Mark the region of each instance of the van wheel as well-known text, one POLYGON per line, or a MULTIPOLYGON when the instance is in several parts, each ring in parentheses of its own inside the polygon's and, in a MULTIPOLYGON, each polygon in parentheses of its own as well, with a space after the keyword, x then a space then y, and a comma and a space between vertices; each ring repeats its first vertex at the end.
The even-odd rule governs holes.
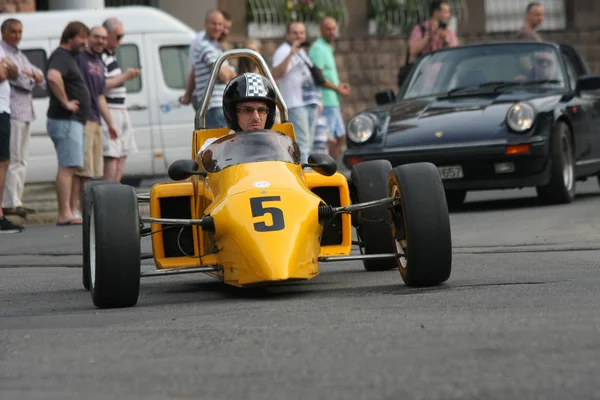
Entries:
MULTIPOLYGON (((353 224, 355 225, 360 245, 364 250, 364 254, 389 254, 395 252, 391 230, 389 226, 389 217, 388 204, 357 211, 354 215, 356 219, 353 224)), ((382 199, 388 197, 387 183, 392 166, 388 160, 373 160, 363 162, 353 165, 351 172, 351 179, 356 192, 356 200, 360 203, 382 199)), ((396 261, 392 259, 372 259, 363 261, 363 266, 368 271, 382 271, 396 268, 396 261)))

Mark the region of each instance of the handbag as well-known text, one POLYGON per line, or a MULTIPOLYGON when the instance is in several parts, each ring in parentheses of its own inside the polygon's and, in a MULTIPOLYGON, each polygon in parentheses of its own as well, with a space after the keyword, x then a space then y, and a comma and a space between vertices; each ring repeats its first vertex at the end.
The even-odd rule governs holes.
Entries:
POLYGON ((322 86, 324 85, 326 80, 320 68, 319 68, 313 64, 313 63, 306 60, 301 52, 297 53, 307 66, 309 69, 311 74, 314 81, 317 86, 322 86))

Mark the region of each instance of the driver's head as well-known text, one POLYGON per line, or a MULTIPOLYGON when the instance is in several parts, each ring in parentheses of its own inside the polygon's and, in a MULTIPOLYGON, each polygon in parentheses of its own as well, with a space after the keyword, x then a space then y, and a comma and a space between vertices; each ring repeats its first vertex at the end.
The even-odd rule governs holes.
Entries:
POLYGON ((223 99, 223 106, 224 116, 228 127, 236 132, 248 130, 263 129, 271 129, 275 120, 276 108, 276 95, 274 87, 266 77, 256 73, 245 73, 236 77, 229 82, 224 90, 223 99))
POLYGON ((555 76, 557 68, 556 61, 554 54, 550 51, 543 51, 535 54, 534 63, 535 79, 545 80, 543 79, 553 79, 555 76))

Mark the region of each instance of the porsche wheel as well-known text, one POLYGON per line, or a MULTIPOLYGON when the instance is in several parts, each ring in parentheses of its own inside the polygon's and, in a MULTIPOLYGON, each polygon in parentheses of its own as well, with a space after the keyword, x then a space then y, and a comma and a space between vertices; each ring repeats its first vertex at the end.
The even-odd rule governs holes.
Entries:
POLYGON ((406 285, 415 287, 430 286, 444 283, 451 275, 452 253, 451 234, 448 208, 442 181, 436 167, 430 163, 415 163, 395 167, 389 176, 388 195, 400 198, 400 204, 393 207, 391 212, 393 224, 392 232, 397 253, 402 256, 396 260, 402 278, 406 285))
POLYGON ((140 244, 139 215, 136 192, 133 187, 126 185, 114 184, 97 186, 91 190, 91 199, 89 209, 89 246, 90 288, 92 298, 94 305, 100 308, 130 307, 136 305, 139 294, 141 266, 140 255, 140 244))
MULTIPOLYGON (((395 253, 389 222, 389 214, 387 204, 377 207, 369 208, 359 211, 353 216, 359 242, 365 254, 395 253)), ((388 196, 387 183, 392 166, 388 160, 374 160, 355 164, 351 171, 351 180, 355 189, 356 199, 359 203, 382 199, 388 196)), ((363 260, 364 268, 368 271, 382 271, 396 268, 396 262, 392 259, 363 260)))
POLYGON ((572 137, 568 127, 564 122, 559 121, 556 126, 551 139, 550 155, 551 171, 550 181, 546 185, 537 187, 538 198, 545 204, 563 204, 570 203, 574 200, 576 184, 575 173, 575 161, 572 137))
POLYGON ((83 285, 86 290, 90 290, 90 277, 89 254, 89 212, 91 192, 92 188, 102 185, 109 184, 115 184, 115 182, 103 180, 94 180, 84 183, 83 192, 81 204, 83 225, 82 223, 82 233, 83 241, 82 245, 83 257, 82 280, 83 285))

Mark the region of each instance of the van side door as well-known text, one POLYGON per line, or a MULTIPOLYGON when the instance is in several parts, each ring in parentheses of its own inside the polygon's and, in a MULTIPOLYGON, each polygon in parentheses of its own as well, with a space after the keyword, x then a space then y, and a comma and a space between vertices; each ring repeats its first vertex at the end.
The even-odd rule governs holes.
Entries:
POLYGON ((154 69, 156 96, 152 105, 158 114, 159 127, 165 158, 168 164, 178 159, 190 157, 194 125, 194 108, 190 105, 182 105, 178 100, 184 94, 188 72, 188 58, 189 44, 195 35, 183 33, 166 33, 164 34, 145 34, 145 44, 152 58, 151 63, 154 69))

